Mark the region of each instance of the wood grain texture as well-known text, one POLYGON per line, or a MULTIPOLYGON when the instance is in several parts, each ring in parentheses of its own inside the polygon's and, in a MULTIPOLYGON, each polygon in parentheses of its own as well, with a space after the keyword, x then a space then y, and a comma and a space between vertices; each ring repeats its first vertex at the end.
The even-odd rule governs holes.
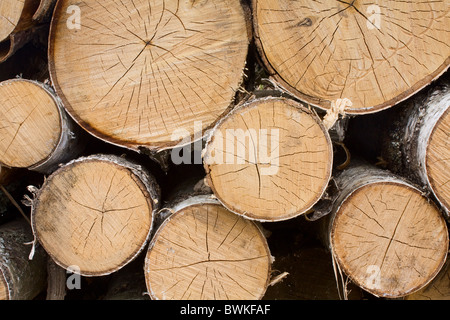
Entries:
POLYGON ((72 0, 62 0, 56 5, 50 36, 49 65, 52 80, 67 109, 80 125, 95 135, 109 142, 136 149, 141 146, 151 149, 171 148, 181 141, 180 137, 172 137, 176 129, 184 129, 191 137, 202 132, 194 132, 194 121, 201 122, 202 130, 212 125, 231 104, 242 80, 249 42, 246 16, 239 0, 220 1, 216 0, 204 1, 178 0, 150 1, 134 0, 101 2, 93 0, 78 1, 72 0), (79 9, 81 20, 79 28, 67 28, 67 22, 71 15, 65 12, 72 5, 79 9))
POLYGON ((445 262, 449 244, 448 231, 445 220, 436 205, 423 196, 421 192, 407 182, 381 170, 367 166, 352 167, 338 178, 338 185, 341 191, 340 200, 336 201, 335 209, 331 219, 330 232, 330 247, 340 267, 357 285, 376 296, 388 298, 397 298, 409 295, 425 287, 438 273, 445 262))
POLYGON ((19 79, 3 81, 0 86, 0 161, 4 166, 27 168, 45 161, 53 152, 58 144, 62 131, 62 125, 57 102, 51 94, 41 86, 30 81, 19 79))
POLYGON ((349 99, 353 104, 345 109, 346 113, 357 114, 374 112, 385 109, 407 98, 441 75, 448 68, 450 61, 450 47, 448 43, 450 14, 448 1, 371 1, 359 0, 353 1, 253 0, 254 23, 257 43, 262 60, 275 79, 286 89, 306 102, 324 109, 330 109, 332 103, 338 99, 349 99))
POLYGON ((57 264, 66 269, 75 265, 82 275, 95 276, 109 274, 121 268, 134 259, 146 243, 152 228, 153 212, 158 206, 159 198, 156 186, 150 185, 146 179, 150 180, 151 176, 146 172, 132 166, 125 166, 126 160, 111 156, 100 155, 80 158, 65 165, 50 176, 39 191, 32 210, 32 219, 33 229, 38 240, 57 264))
POLYGON ((269 250, 265 239, 258 227, 252 222, 230 212, 209 196, 197 196, 179 204, 173 209, 173 213, 158 229, 149 247, 146 258, 145 271, 147 286, 151 299, 170 300, 246 300, 261 299, 265 292, 269 281, 271 258, 269 250))
POLYGON ((333 152, 330 138, 320 119, 314 114, 300 104, 289 99, 268 97, 250 101, 235 109, 217 124, 210 133, 203 157, 204 166, 207 173, 207 183, 221 202, 230 210, 247 218, 263 221, 276 221, 288 219, 306 212, 320 199, 328 184, 331 174, 333 159, 333 152))

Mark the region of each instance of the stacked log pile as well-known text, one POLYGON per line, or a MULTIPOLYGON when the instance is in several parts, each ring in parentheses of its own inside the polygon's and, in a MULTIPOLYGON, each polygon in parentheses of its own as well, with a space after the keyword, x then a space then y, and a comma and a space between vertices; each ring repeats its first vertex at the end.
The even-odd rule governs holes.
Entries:
POLYGON ((147 0, 99 1, 91 0, 29 0, 0 2, 0 299, 210 300, 312 299, 448 299, 449 270, 450 148, 450 80, 447 71, 450 62, 448 41, 450 13, 444 2, 365 1, 249 0, 147 0))

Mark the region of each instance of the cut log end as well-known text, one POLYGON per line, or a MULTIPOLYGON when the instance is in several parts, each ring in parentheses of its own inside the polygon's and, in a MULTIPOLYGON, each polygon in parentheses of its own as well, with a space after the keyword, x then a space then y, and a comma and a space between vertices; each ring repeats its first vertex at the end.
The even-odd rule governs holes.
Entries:
POLYGON ((328 184, 331 174, 333 158, 333 152, 330 138, 320 119, 301 105, 291 100, 280 98, 263 98, 248 103, 235 110, 217 124, 213 130, 205 151, 204 160, 208 183, 217 197, 229 210, 255 220, 266 221, 276 221, 288 219, 306 212, 320 199, 328 184))
POLYGON ((450 47, 447 43, 449 33, 448 12, 440 3, 391 1, 376 4, 372 1, 338 1, 312 2, 307 0, 291 1, 253 0, 254 21, 257 44, 262 60, 275 79, 288 91, 311 104, 324 109, 330 109, 333 102, 339 99, 349 99, 353 104, 345 109, 345 113, 356 114, 375 112, 385 109, 405 99, 420 90, 447 70, 450 63, 450 47))
POLYGON ((13 79, 0 83, 0 134, 2 138, 0 141, 0 163, 9 167, 14 167, 27 168, 43 162, 52 154, 59 142, 61 134, 61 124, 60 113, 57 102, 53 96, 39 84, 31 81, 19 79, 13 79))
POLYGON ((33 207, 32 222, 37 238, 56 263, 65 268, 76 266, 82 275, 93 276, 109 274, 119 269, 135 258, 142 249, 146 242, 152 227, 153 211, 157 206, 157 196, 149 190, 143 179, 134 170, 119 164, 125 160, 112 157, 96 157, 81 158, 68 164, 57 171, 47 179, 41 190, 33 207))
POLYGON ((405 296, 422 288, 435 277, 442 267, 445 261, 448 249, 448 232, 445 222, 436 206, 423 197, 418 190, 397 182, 380 182, 368 184, 354 191, 342 204, 336 213, 331 232, 331 247, 340 266, 349 277, 362 288, 375 295, 390 298, 396 298, 405 296))
POLYGON ((440 202, 450 211, 450 147, 449 143, 450 121, 450 108, 447 108, 446 112, 444 113, 436 124, 430 137, 428 143, 426 158, 426 169, 431 188, 440 202))
POLYGON ((53 19, 50 38, 49 66, 52 81, 68 110, 81 126, 103 140, 136 149, 140 146, 158 150, 175 146, 184 138, 203 133, 204 129, 212 125, 229 107, 242 81, 249 43, 245 13, 239 0, 215 1, 141 1, 126 1, 114 2, 106 6, 96 0, 85 1, 66 0, 58 2, 53 19), (67 8, 82 11, 82 24, 67 28, 67 8), (80 64, 88 64, 90 68, 80 68, 80 64), (194 128, 194 121, 201 124, 194 128))
POLYGON ((147 287, 152 299, 175 299, 179 300, 198 299, 202 300, 217 299, 229 300, 240 299, 261 299, 268 287, 271 262, 271 257, 266 240, 259 229, 253 222, 233 214, 217 203, 198 203, 194 201, 187 205, 183 205, 161 225, 150 246, 146 257, 145 272, 147 287))

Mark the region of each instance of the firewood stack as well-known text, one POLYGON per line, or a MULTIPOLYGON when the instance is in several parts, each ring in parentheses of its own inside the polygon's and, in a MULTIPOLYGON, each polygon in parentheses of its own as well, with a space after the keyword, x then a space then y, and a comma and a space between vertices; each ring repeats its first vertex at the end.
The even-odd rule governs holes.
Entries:
POLYGON ((448 76, 450 15, 445 2, 261 0, 111 0, 6 1, 0 3, 0 299, 145 299, 162 300, 355 299, 449 299, 448 274, 450 187, 450 80, 448 76))

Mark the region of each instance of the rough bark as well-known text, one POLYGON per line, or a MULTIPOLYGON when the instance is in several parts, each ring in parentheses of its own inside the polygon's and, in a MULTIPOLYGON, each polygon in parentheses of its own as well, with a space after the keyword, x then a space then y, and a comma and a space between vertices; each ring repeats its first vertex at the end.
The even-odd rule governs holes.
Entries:
POLYGON ((46 279, 46 255, 44 250, 40 246, 36 248, 35 254, 32 260, 29 260, 30 246, 25 244, 33 240, 33 237, 30 226, 23 220, 16 220, 0 226, 0 300, 32 300, 45 289, 46 279))
POLYGON ((376 3, 369 1, 338 1, 312 2, 307 0, 295 1, 253 0, 255 39, 262 61, 274 80, 280 87, 312 105, 327 110, 333 109, 333 105, 340 99, 349 99, 342 112, 350 114, 359 114, 375 112, 388 108, 409 97, 427 85, 447 70, 450 62, 450 47, 447 42, 449 32, 448 13, 443 2, 428 2, 380 1, 376 3))
POLYGON ((321 197, 329 183, 333 162, 333 150, 330 137, 320 118, 311 111, 293 100, 284 98, 266 97, 251 100, 240 105, 218 122, 209 134, 203 156, 204 165, 207 175, 207 183, 224 206, 233 212, 258 221, 278 221, 292 218, 308 211, 321 197))
POLYGON ((73 266, 84 276, 97 276, 110 274, 118 270, 136 258, 146 244, 153 226, 153 217, 160 204, 160 191, 156 180, 146 169, 123 158, 110 155, 95 155, 77 159, 68 163, 49 176, 35 196, 32 205, 31 221, 36 238, 57 264, 68 270, 73 266))

